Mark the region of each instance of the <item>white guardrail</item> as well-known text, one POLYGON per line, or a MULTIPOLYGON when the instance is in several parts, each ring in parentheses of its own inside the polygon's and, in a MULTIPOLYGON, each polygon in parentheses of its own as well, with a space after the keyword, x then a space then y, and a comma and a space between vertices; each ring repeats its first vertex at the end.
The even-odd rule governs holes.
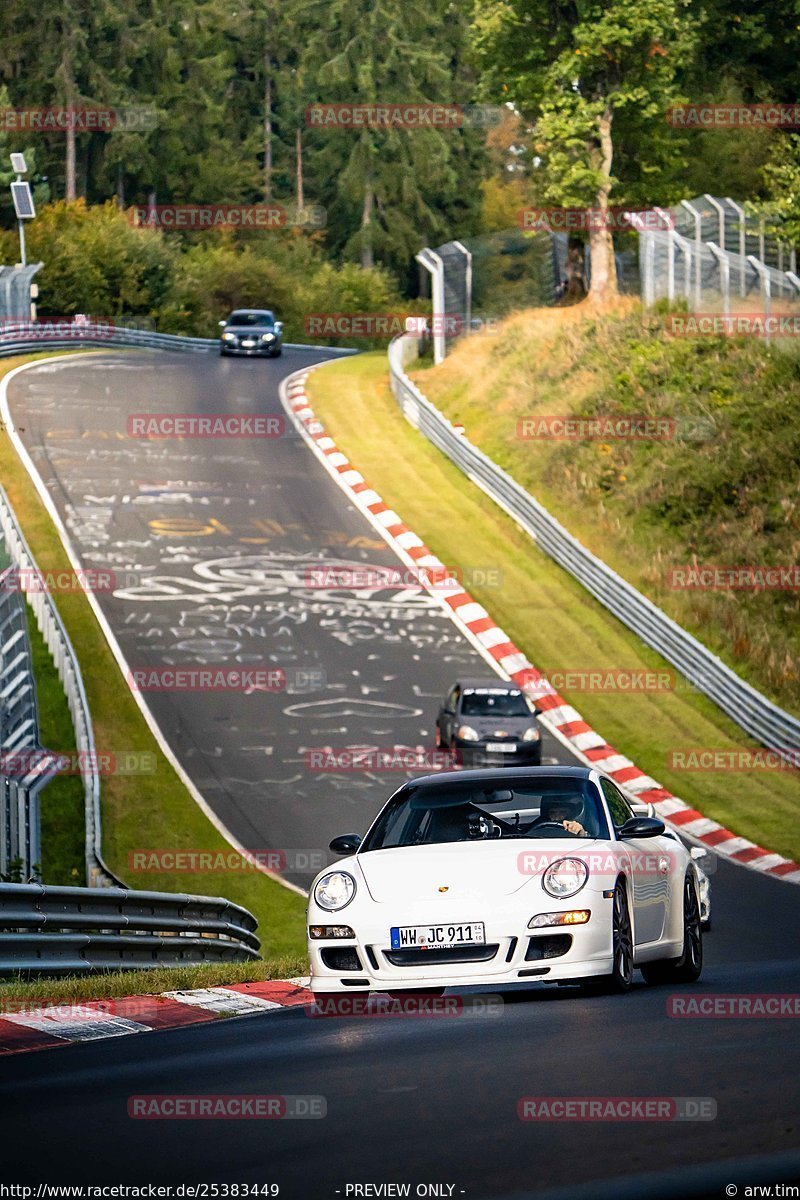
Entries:
POLYGON ((541 504, 452 425, 409 378, 404 370, 417 356, 418 340, 407 335, 394 339, 388 350, 391 388, 405 418, 494 501, 534 540, 538 547, 572 575, 602 605, 675 667, 695 688, 716 703, 738 726, 769 748, 793 760, 800 746, 800 721, 773 703, 741 678, 718 657, 581 544, 541 504))

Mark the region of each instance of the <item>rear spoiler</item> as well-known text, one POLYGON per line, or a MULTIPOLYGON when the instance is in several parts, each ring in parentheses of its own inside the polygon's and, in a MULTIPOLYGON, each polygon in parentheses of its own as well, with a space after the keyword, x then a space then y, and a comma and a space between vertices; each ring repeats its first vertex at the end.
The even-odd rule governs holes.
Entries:
POLYGON ((632 802, 631 807, 634 813, 639 816, 655 817, 657 815, 653 804, 649 802, 643 803, 632 802))

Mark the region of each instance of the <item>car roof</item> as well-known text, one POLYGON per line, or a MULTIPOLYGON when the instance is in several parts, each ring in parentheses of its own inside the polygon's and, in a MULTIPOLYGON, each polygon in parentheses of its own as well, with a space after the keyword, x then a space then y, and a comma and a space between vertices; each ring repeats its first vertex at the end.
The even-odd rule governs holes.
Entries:
POLYGON ((402 787, 409 787, 423 783, 427 785, 440 784, 444 786, 456 782, 484 782, 495 781, 500 785, 516 780, 534 780, 538 778, 552 777, 578 779, 589 779, 595 769, 583 766, 553 765, 551 766, 505 767, 494 769, 459 770, 439 772, 408 780, 402 787))
POLYGON ((496 688, 505 689, 511 691, 521 691, 520 686, 512 681, 503 680, 497 677, 467 677, 456 680, 449 690, 456 685, 462 688, 496 688))

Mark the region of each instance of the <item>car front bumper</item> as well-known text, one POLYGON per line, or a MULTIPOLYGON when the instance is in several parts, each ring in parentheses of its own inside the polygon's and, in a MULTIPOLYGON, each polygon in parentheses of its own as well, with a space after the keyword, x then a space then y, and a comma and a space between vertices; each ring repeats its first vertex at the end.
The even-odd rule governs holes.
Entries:
POLYGON ((611 924, 612 900, 599 891, 584 889, 569 901, 539 899, 528 908, 519 897, 488 917, 475 910, 481 907, 463 898, 442 903, 415 902, 399 912, 394 905, 362 900, 359 913, 347 907, 336 914, 325 914, 312 903, 309 910, 309 925, 348 924, 356 934, 354 939, 309 939, 312 992, 378 991, 482 985, 498 986, 529 981, 570 981, 608 974, 612 968, 611 924), (487 945, 470 949, 461 962, 439 950, 393 951, 390 942, 390 926, 458 923, 483 920, 487 945), (592 913, 587 924, 529 929, 526 924, 532 915, 586 908, 592 913), (344 971, 331 964, 330 950, 355 950, 360 965, 344 971), (476 961, 472 954, 482 950, 482 961, 476 961))
POLYGON ((539 765, 541 758, 541 741, 508 743, 514 745, 514 750, 507 752, 490 752, 484 743, 467 742, 456 739, 454 743, 454 750, 457 763, 464 768, 471 769, 486 767, 539 765))
POLYGON ((253 347, 248 347, 222 342, 220 346, 221 353, 228 355, 245 356, 270 356, 274 354, 281 348, 281 342, 274 342, 267 344, 260 344, 253 347))

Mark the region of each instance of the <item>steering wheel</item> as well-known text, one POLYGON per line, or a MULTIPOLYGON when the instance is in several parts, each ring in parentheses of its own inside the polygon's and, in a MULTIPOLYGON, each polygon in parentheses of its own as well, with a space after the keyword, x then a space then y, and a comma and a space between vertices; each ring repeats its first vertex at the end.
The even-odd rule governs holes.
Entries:
POLYGON ((580 836, 565 828, 562 823, 555 821, 544 821, 528 831, 527 837, 549 836, 546 834, 542 835, 539 831, 549 829, 558 829, 561 835, 565 836, 576 837, 580 836))

